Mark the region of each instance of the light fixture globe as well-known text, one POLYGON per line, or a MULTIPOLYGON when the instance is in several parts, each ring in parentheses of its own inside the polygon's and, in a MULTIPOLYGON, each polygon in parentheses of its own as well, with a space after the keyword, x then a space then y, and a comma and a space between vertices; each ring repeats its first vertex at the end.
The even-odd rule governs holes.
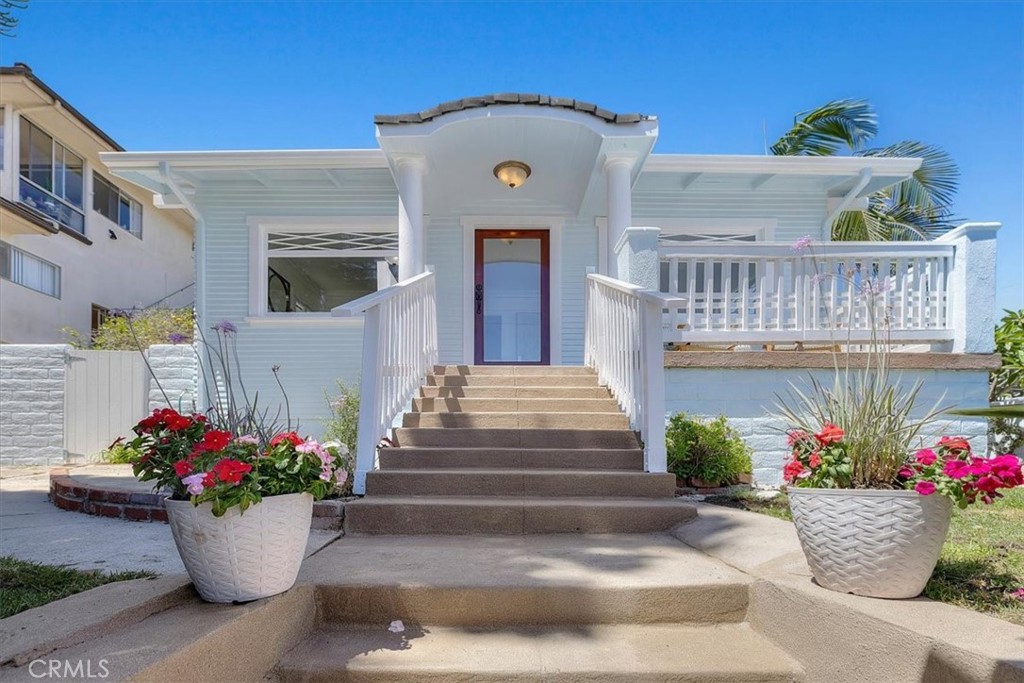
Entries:
POLYGON ((494 167, 493 172, 494 176, 503 184, 514 190, 523 184, 531 174, 531 168, 526 164, 522 162, 513 160, 508 160, 499 163, 494 167))

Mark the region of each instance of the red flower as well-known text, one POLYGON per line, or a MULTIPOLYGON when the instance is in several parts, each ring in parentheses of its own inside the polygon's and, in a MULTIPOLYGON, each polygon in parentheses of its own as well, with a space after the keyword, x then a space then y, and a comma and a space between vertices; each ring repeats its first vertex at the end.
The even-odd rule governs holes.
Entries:
POLYGON ((202 483, 205 488, 209 488, 215 486, 216 480, 213 472, 207 472, 204 477, 202 483))
POLYGON ((191 463, 187 460, 180 460, 174 463, 174 469, 179 478, 187 475, 191 473, 192 469, 191 463))
POLYGON ((236 460, 226 458, 221 460, 214 466, 212 470, 218 480, 225 483, 235 485, 240 483, 243 476, 252 470, 252 466, 246 463, 236 460))
POLYGON ((969 442, 964 437, 954 437, 944 436, 940 438, 937 446, 944 449, 949 452, 956 454, 969 454, 971 450, 969 442))
POLYGON ((822 459, 819 453, 816 451, 810 455, 809 460, 809 466, 813 469, 819 467, 822 463, 822 459))
POLYGON ((231 432, 223 430, 212 430, 205 433, 201 442, 193 449, 193 454, 197 454, 205 452, 214 452, 222 450, 231 442, 232 438, 231 432))
POLYGON ((180 431, 189 428, 193 424, 191 419, 187 417, 177 414, 168 417, 166 421, 166 428, 172 431, 180 431))
POLYGON ((824 446, 840 442, 844 435, 844 431, 839 427, 831 423, 826 423, 820 432, 815 434, 815 438, 824 446))
POLYGON ((804 471, 804 465, 799 460, 795 458, 784 466, 783 474, 785 479, 790 482, 796 479, 798 475, 804 471))
POLYGON ((284 432, 273 437, 269 443, 272 448, 284 442, 288 442, 295 446, 297 446, 303 443, 303 439, 300 438, 296 432, 292 431, 293 432, 284 432))

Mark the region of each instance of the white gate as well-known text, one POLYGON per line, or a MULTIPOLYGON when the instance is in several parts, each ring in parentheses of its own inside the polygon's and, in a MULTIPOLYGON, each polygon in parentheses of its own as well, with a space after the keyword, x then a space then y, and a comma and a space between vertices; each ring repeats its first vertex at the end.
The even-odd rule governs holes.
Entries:
POLYGON ((143 358, 137 351, 102 351, 72 350, 69 355, 66 382, 64 414, 65 430, 65 447, 70 462, 91 459, 120 436, 132 436, 131 427, 147 414, 148 375, 143 358))

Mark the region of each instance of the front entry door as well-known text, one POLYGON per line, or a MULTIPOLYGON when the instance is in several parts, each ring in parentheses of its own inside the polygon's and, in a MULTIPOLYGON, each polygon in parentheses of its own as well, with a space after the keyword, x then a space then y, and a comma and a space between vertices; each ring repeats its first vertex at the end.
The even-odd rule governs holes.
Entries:
POLYGON ((475 234, 475 277, 474 286, 475 364, 523 364, 546 365, 550 363, 550 335, 549 230, 477 230, 475 234))

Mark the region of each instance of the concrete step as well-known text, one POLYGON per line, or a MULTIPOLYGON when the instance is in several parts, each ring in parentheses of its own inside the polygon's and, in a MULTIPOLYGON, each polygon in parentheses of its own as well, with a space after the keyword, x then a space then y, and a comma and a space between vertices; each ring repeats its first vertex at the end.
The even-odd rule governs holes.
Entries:
POLYGON ((547 373, 532 375, 428 375, 426 379, 426 386, 500 386, 504 387, 517 386, 548 387, 598 387, 598 376, 590 374, 555 374, 548 369, 547 373))
POLYGON ((563 398, 588 399, 612 398, 607 388, 598 386, 579 387, 569 386, 425 386, 420 388, 420 396, 428 398, 494 398, 527 399, 532 398, 555 399, 563 398))
POLYGON ((538 497, 620 497, 670 499, 674 497, 676 483, 674 474, 640 472, 579 470, 476 469, 423 469, 413 470, 370 471, 367 475, 366 496, 515 496, 538 497))
POLYGON ((392 634, 382 625, 318 630, 281 660, 276 672, 282 683, 325 683, 339 681, 418 683, 541 681, 548 683, 609 682, 653 683, 788 682, 804 680, 799 664, 745 624, 706 626, 666 624, 563 627, 496 627, 470 630, 456 627, 408 625, 404 633, 392 634))
POLYGON ((379 450, 380 466, 382 471, 437 468, 445 469, 466 468, 474 469, 493 468, 618 470, 643 471, 643 451, 639 449, 566 449, 474 448, 450 448, 404 447, 400 448, 387 448, 379 450))
POLYGON ((499 428, 478 429, 466 428, 397 428, 393 430, 396 446, 403 447, 505 448, 570 449, 637 449, 641 447, 635 432, 623 429, 521 429, 499 428))
POLYGON ((494 398, 413 398, 413 412, 492 412, 496 413, 513 412, 536 413, 542 412, 555 413, 575 412, 582 413, 620 413, 621 409, 616 401, 610 398, 494 398))
POLYGON ((746 620, 751 577, 663 533, 646 534, 567 534, 500 536, 345 536, 304 561, 298 584, 316 582, 321 624, 379 623, 385 626, 396 618, 411 624, 466 627, 665 623, 736 623, 746 620))
POLYGON ((451 428, 474 429, 518 429, 522 430, 545 429, 574 429, 578 430, 591 429, 629 429, 629 418, 621 413, 593 413, 573 412, 569 413, 539 412, 528 413, 522 412, 501 413, 497 412, 419 412, 421 413, 404 413, 402 425, 407 428, 451 428))
POLYGON ((548 498, 497 496, 488 497, 394 496, 368 496, 346 504, 345 532, 354 534, 443 535, 494 534, 595 533, 643 533, 668 530, 696 516, 695 506, 669 499, 633 498, 548 498))
POLYGON ((538 376, 559 375, 596 375, 595 371, 589 367, 579 366, 526 366, 504 365, 436 365, 433 369, 433 374, 438 375, 463 376, 470 375, 538 376))

